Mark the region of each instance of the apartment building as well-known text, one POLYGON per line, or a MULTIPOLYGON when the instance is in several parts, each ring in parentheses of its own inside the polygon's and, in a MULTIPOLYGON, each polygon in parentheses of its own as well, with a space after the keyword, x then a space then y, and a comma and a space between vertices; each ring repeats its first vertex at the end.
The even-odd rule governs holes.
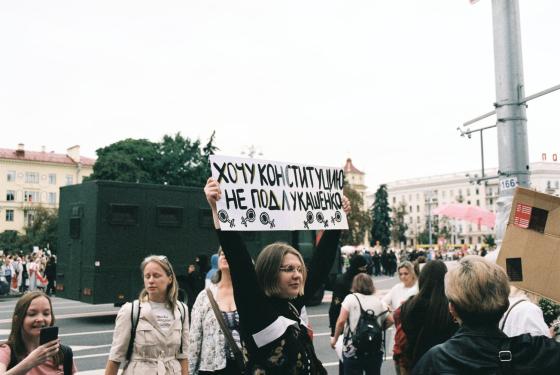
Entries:
MULTIPOLYGON (((493 179, 477 184, 470 183, 471 178, 476 175, 480 175, 481 171, 467 171, 464 172, 395 181, 387 183, 389 204, 392 208, 404 203, 406 210, 406 216, 405 220, 408 227, 406 246, 416 246, 418 234, 425 230, 432 210, 441 205, 459 202, 466 204, 478 206, 496 212, 496 201, 499 195, 499 179, 493 179)), ((531 188, 549 194, 560 195, 560 162, 536 162, 530 164, 531 182, 531 188)), ((434 220, 439 220, 439 225, 446 225, 450 231, 451 237, 450 242, 456 244, 481 244, 485 235, 494 234, 491 228, 460 220, 436 218, 432 216, 434 220)), ((497 169, 490 169, 485 171, 485 176, 497 176, 497 169)), ((367 197, 373 202, 373 195, 367 197)))
POLYGON ((24 144, 19 144, 16 150, 0 148, 0 232, 7 230, 14 230, 23 232, 25 226, 33 221, 35 209, 40 206, 48 208, 57 208, 59 203, 59 188, 63 186, 81 183, 84 177, 89 176, 93 171, 94 159, 80 156, 80 146, 69 147, 66 154, 60 154, 44 151, 29 151, 24 149, 24 144))

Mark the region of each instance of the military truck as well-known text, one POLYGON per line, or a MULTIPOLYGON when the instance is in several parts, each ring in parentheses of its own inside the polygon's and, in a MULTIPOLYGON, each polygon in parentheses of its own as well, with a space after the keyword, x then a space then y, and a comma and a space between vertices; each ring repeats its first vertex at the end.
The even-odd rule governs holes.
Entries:
MULTIPOLYGON (((213 227, 211 211, 206 201, 202 188, 116 182, 112 181, 89 181, 81 184, 63 187, 60 192, 58 239, 57 296, 93 304, 112 303, 118 305, 136 298, 142 287, 142 280, 139 265, 146 256, 153 254, 165 254, 173 265, 177 275, 185 275, 189 264, 193 263, 197 256, 215 254, 218 248, 217 237, 213 227)), ((253 257, 267 244, 276 241, 285 241, 301 251, 305 258, 309 257, 314 248, 315 233, 311 231, 290 232, 286 231, 268 232, 246 232, 242 234, 253 257)))

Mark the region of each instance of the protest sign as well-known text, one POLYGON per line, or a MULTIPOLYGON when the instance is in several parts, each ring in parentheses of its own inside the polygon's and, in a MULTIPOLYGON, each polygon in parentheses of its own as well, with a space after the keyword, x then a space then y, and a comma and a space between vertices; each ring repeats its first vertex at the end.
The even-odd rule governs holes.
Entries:
POLYGON ((315 230, 348 229, 348 224, 342 205, 344 174, 342 168, 330 168, 288 163, 212 155, 210 159, 212 177, 219 182, 222 193, 221 199, 217 202, 218 216, 222 230, 251 231, 276 230, 315 230))
POLYGON ((513 285, 519 288, 550 299, 560 302, 560 285, 559 281, 560 269, 560 198, 550 195, 518 187, 515 194, 505 236, 496 262, 505 269, 513 285))

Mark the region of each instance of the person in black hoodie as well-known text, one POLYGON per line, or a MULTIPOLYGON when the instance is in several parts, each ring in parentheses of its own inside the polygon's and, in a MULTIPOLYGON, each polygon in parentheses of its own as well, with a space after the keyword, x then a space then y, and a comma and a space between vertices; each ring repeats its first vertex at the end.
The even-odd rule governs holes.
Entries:
MULTIPOLYGON (((245 374, 255 375, 326 375, 327 373, 315 353, 312 341, 305 323, 301 316, 301 311, 305 303, 305 294, 311 297, 324 282, 334 261, 341 231, 337 230, 329 230, 324 232, 311 260, 309 268, 304 264, 302 256, 296 249, 285 243, 274 243, 267 246, 261 251, 254 265, 239 232, 220 230, 216 202, 221 196, 219 183, 210 177, 204 189, 206 197, 212 209, 215 228, 230 268, 234 292, 234 297, 239 315, 241 335, 246 345, 248 360, 245 374)), ((343 197, 343 211, 348 212, 350 208, 350 202, 343 197)))
MULTIPOLYGON (((354 277, 357 273, 367 272, 367 260, 361 255, 357 254, 350 257, 349 266, 346 272, 338 275, 334 284, 330 308, 329 309, 329 325, 331 329, 330 337, 334 336, 337 320, 340 314, 342 302, 349 293, 350 295, 350 291, 354 277)), ((339 373, 340 375, 344 374, 343 365, 342 361, 339 361, 339 373)))
POLYGON ((47 287, 46 290, 46 294, 50 296, 55 292, 56 272, 56 259, 55 257, 51 255, 46 265, 45 270, 45 275, 48 281, 47 287))

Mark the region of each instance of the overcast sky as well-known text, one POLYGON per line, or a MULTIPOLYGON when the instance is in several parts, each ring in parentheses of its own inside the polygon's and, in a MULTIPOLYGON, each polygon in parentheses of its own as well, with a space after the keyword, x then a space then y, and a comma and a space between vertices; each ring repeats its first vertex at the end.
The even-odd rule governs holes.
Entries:
MULTIPOLYGON (((400 179, 463 171, 481 167, 478 135, 470 140, 460 137, 456 128, 466 121, 493 109, 495 98, 491 0, 483 0, 472 6, 468 0, 363 0, 233 1, 227 0, 151 1, 54 1, 0 1, 0 123, 2 127, 0 147, 15 148, 21 141, 27 149, 63 152, 70 146, 80 144, 84 156, 94 157, 96 149, 126 138, 146 138, 157 142, 165 134, 177 133, 206 141, 214 129, 221 155, 238 155, 253 144, 266 159, 340 167, 349 156, 357 167, 367 173, 366 181, 373 191, 379 183, 400 179)), ((560 0, 520 0, 526 95, 560 84, 560 0)), ((542 153, 560 153, 560 91, 531 102, 527 112, 530 161, 539 161, 542 153)), ((486 166, 497 166, 496 130, 485 131, 486 166)), ((480 126, 492 125, 494 117, 480 122, 480 126)))

